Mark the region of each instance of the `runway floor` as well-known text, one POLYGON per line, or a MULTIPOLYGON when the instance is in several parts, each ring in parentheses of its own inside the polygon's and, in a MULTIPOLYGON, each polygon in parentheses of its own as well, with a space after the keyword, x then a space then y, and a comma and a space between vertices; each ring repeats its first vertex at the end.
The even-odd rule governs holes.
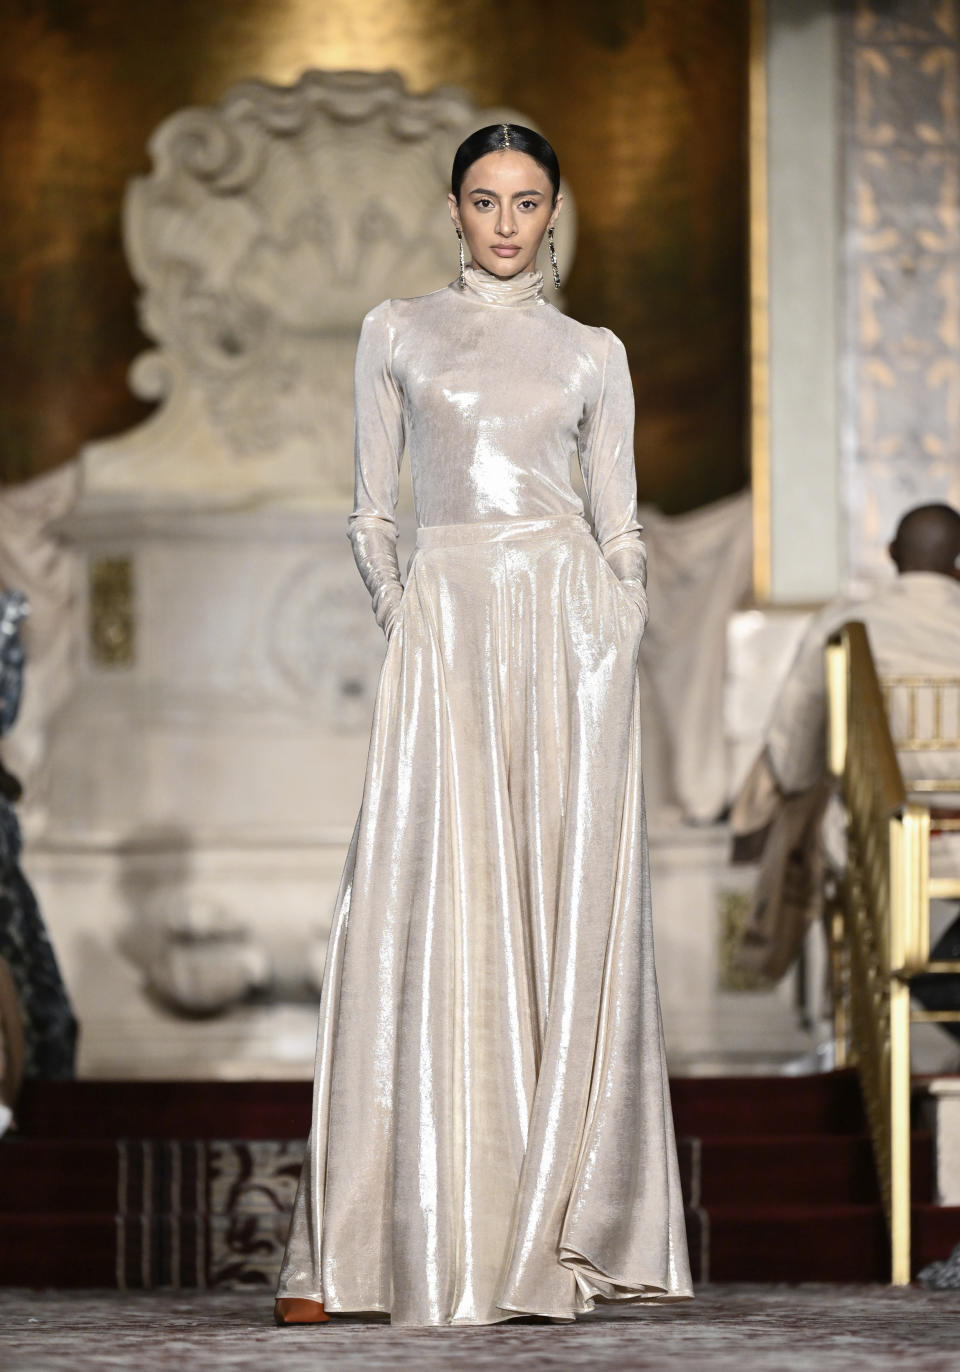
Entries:
POLYGON ((710 1368, 712 1372, 783 1372, 787 1369, 932 1371, 959 1367, 960 1294, 857 1286, 710 1286, 700 1287, 695 1302, 636 1310, 605 1308, 568 1325, 508 1323, 484 1328, 392 1329, 389 1324, 337 1319, 318 1327, 276 1329, 272 1322, 271 1302, 262 1292, 204 1293, 29 1292, 0 1289, 0 1366, 7 1372, 79 1372, 87 1368, 224 1372, 318 1372, 322 1370, 463 1369, 667 1369, 710 1368))

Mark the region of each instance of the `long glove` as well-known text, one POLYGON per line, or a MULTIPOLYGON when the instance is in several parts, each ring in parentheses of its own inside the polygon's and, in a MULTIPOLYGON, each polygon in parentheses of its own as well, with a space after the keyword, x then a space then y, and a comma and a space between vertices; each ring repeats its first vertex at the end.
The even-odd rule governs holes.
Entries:
POLYGON ((646 588, 647 567, 646 544, 637 537, 637 530, 616 537, 600 547, 604 556, 619 580, 621 587, 641 612, 644 631, 649 619, 649 607, 646 588))
POLYGON ((357 566, 370 595, 375 619, 389 640, 395 624, 403 591, 397 554, 397 528, 394 522, 374 515, 353 513, 348 518, 348 532, 357 566))

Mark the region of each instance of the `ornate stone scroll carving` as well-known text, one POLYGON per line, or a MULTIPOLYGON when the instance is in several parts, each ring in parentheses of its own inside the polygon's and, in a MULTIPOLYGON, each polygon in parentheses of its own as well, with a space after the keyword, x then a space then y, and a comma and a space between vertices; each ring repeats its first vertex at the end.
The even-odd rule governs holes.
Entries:
MULTIPOLYGON (((235 85, 216 106, 183 109, 162 123, 150 142, 153 170, 130 184, 124 207, 125 245, 140 292, 141 327, 157 346, 137 359, 130 374, 133 391, 160 407, 146 423, 120 438, 90 445, 83 451, 86 491, 145 490, 233 498, 249 494, 310 495, 329 505, 342 505, 352 493, 352 362, 360 321, 367 310, 387 296, 411 296, 438 288, 455 277, 458 258, 446 203, 450 165, 457 143, 476 127, 506 119, 529 124, 527 117, 505 109, 478 111, 463 92, 451 87, 412 95, 397 73, 312 71, 287 88, 252 80, 235 85)), ((567 187, 563 232, 557 247, 563 273, 573 258, 576 219, 567 187)))

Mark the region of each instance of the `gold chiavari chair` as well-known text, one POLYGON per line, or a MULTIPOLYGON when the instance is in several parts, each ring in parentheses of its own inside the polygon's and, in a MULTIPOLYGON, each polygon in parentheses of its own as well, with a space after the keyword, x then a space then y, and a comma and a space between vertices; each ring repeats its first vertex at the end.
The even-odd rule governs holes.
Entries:
POLYGON ((840 784, 846 812, 846 863, 830 925, 837 1063, 854 1062, 859 1073, 871 1131, 891 1240, 891 1281, 900 1285, 910 1281, 910 1027, 913 1022, 960 1022, 960 1011, 913 1009, 909 986, 916 976, 956 976, 960 962, 930 962, 930 899, 960 898, 960 864, 938 863, 939 844, 960 845, 960 808, 950 809, 951 796, 960 802, 960 678, 894 676, 878 679, 864 624, 852 621, 831 638, 826 651, 829 768, 840 784), (931 831, 934 836, 934 872, 931 876, 931 831))

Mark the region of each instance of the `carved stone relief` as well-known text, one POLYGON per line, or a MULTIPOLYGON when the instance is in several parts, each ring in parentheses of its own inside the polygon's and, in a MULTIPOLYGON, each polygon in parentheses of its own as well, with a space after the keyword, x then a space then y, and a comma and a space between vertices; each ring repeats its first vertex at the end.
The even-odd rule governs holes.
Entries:
MULTIPOLYGON (((360 320, 369 308, 388 296, 413 296, 441 287, 456 276, 458 255, 446 203, 451 161, 458 142, 476 127, 506 119, 529 124, 529 119, 510 110, 477 110, 463 92, 448 86, 420 96, 408 92, 398 73, 308 71, 289 89, 253 80, 237 84, 217 106, 182 110, 165 121, 151 138, 152 172, 130 183, 124 210, 125 246, 139 287, 141 324, 157 346, 134 363, 130 383, 139 397, 160 402, 158 413, 129 435, 88 446, 83 455, 87 489, 189 492, 222 497, 251 492, 306 493, 343 506, 352 494, 352 366, 360 320)), ((575 213, 566 186, 565 230, 557 249, 564 275, 575 248, 575 213)))
POLYGON ((345 555, 336 570, 312 560, 295 569, 274 597, 272 613, 264 619, 270 640, 267 658, 283 683, 299 701, 307 702, 321 714, 327 726, 341 733, 366 733, 369 729, 375 687, 384 650, 382 635, 371 627, 369 607, 356 593, 354 563, 345 555))

